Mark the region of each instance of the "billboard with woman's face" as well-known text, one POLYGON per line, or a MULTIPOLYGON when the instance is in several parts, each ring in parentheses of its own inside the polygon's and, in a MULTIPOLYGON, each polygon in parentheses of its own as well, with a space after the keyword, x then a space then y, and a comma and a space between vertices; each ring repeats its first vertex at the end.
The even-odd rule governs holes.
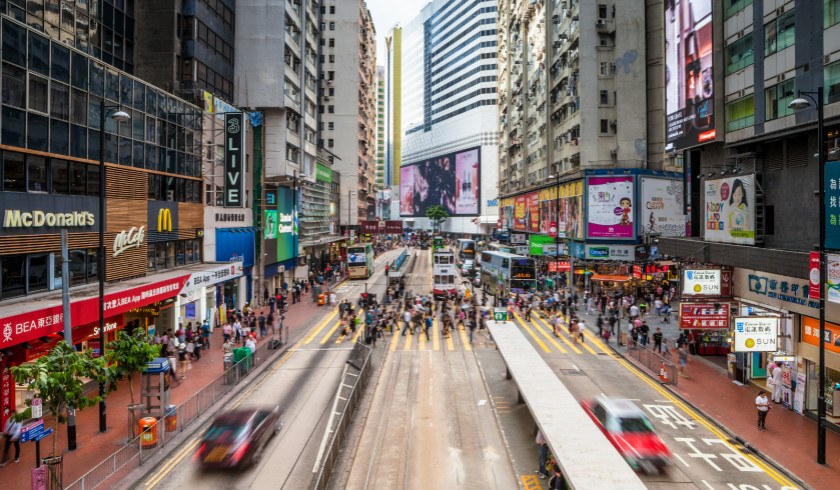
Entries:
POLYGON ((404 217, 423 217, 430 206, 440 205, 452 216, 477 216, 480 212, 480 148, 472 148, 435 157, 400 167, 400 215, 404 217))
POLYGON ((706 181, 704 195, 705 239, 709 241, 750 245, 755 245, 755 217, 754 206, 755 197, 754 174, 706 181))

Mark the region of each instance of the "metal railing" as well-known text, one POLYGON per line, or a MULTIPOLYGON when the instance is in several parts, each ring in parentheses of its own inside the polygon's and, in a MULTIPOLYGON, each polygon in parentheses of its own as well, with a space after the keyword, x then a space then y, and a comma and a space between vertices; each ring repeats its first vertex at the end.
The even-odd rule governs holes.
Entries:
POLYGON ((676 365, 667 358, 652 349, 631 340, 627 345, 627 354, 637 360, 652 372, 659 376, 663 366, 667 377, 667 383, 677 387, 678 383, 678 369, 676 365))
MULTIPOLYGON (((143 464, 160 451, 175 434, 187 428, 224 396, 233 389, 258 366, 268 361, 279 349, 272 349, 272 337, 259 344, 252 355, 236 363, 175 408, 167 417, 160 418, 153 424, 144 428, 140 434, 128 441, 126 445, 119 449, 72 483, 64 487, 67 490, 94 490, 116 475, 123 476, 131 470, 143 464), (173 413, 176 419, 167 424, 167 420, 173 413)), ((277 333, 282 346, 288 341, 288 328, 284 328, 277 333)))
MULTIPOLYGON (((349 394, 345 397, 347 401, 323 455, 322 463, 311 487, 314 490, 325 490, 339 455, 340 450, 350 422, 359 402, 362 393, 371 375, 371 367, 370 363, 371 349, 360 343, 356 343, 354 355, 346 362, 360 371, 356 374, 346 373, 341 382, 343 384, 347 383, 349 377, 356 377, 349 394), (356 365, 360 356, 362 361, 361 366, 356 365)), ((330 426, 325 429, 330 431, 330 426)))

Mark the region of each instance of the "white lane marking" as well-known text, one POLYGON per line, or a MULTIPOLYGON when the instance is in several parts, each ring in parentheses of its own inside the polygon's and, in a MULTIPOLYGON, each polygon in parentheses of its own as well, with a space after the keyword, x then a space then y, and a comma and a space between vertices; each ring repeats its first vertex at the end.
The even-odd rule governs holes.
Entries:
POLYGON ((684 466, 689 467, 690 465, 678 454, 674 453, 672 454, 681 461, 684 466))
MULTIPOLYGON (((339 400, 342 388, 341 384, 337 389, 331 413, 327 424, 325 432, 320 445, 312 472, 316 473, 321 465, 321 461, 323 457, 330 435, 332 431, 333 420, 335 416, 341 414, 337 411, 337 407, 339 400)), ((345 364, 342 375, 340 379, 344 379, 344 373, 347 373, 348 366, 345 364)))
POLYGON ((701 482, 705 484, 709 489, 710 490, 714 490, 716 489, 709 484, 709 483, 704 480, 701 480, 701 482))

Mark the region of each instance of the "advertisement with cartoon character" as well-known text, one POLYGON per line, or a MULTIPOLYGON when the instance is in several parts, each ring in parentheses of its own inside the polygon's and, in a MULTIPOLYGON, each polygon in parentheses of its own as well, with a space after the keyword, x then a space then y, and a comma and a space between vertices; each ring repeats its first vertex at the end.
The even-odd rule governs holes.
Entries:
POLYGON ((755 197, 754 174, 706 181, 704 194, 705 200, 705 239, 709 241, 727 243, 751 245, 755 245, 755 217, 754 206, 755 197))
POLYGON ((587 238, 601 238, 634 240, 636 236, 634 222, 635 209, 634 176, 623 176, 621 177, 587 177, 587 238))

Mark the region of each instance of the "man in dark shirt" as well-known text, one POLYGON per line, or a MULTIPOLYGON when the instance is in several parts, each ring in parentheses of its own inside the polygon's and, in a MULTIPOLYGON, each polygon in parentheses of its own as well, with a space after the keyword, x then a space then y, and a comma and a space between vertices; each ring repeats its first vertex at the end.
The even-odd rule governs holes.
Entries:
POLYGON ((660 328, 657 328, 655 333, 653 335, 654 347, 654 351, 662 353, 662 345, 663 335, 660 328))

